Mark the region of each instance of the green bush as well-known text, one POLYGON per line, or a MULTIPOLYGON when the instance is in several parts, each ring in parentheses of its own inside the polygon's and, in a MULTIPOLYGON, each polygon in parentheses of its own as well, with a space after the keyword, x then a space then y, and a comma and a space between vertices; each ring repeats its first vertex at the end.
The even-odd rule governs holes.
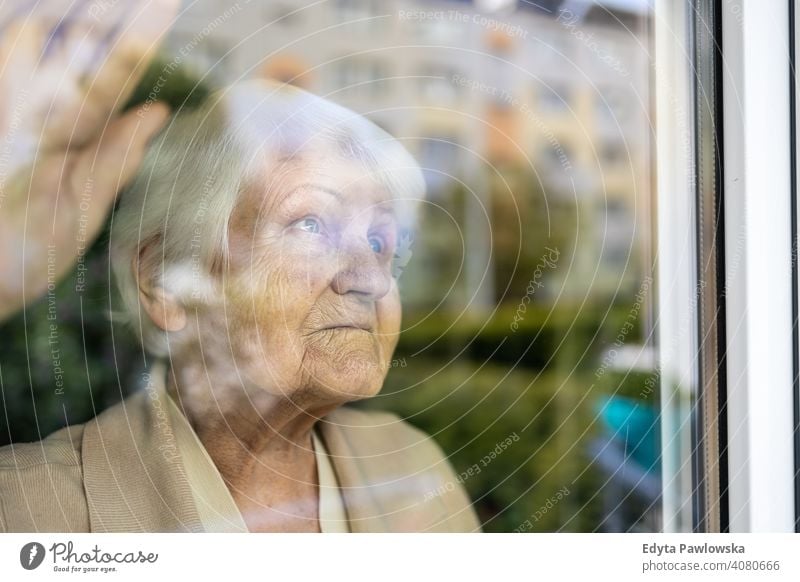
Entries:
MULTIPOLYGON (((517 305, 505 305, 497 310, 491 318, 483 319, 467 315, 453 315, 442 310, 419 318, 411 314, 404 323, 397 350, 397 357, 413 357, 418 355, 448 359, 459 357, 479 362, 488 361, 541 370, 561 360, 568 361, 570 367, 595 368, 602 349, 612 342, 629 308, 623 305, 605 311, 591 305, 573 309, 569 306, 550 306, 528 305, 515 331, 510 327, 518 311, 517 305)), ((638 327, 629 333, 630 341, 639 336, 638 327)))
POLYGON ((599 478, 586 455, 586 443, 594 434, 592 406, 599 391, 591 389, 590 378, 576 375, 566 382, 558 371, 538 373, 521 369, 514 370, 492 363, 481 364, 460 360, 447 364, 438 359, 419 357, 405 360, 406 367, 392 367, 381 395, 357 404, 366 408, 394 411, 432 436, 446 452, 459 476, 477 464, 481 471, 462 480, 487 531, 512 531, 536 514, 558 490, 566 486, 571 493, 533 522, 533 531, 590 531, 598 522, 599 500, 591 498, 597 490, 599 478), (485 461, 497 444, 516 434, 520 438, 492 459, 485 461))

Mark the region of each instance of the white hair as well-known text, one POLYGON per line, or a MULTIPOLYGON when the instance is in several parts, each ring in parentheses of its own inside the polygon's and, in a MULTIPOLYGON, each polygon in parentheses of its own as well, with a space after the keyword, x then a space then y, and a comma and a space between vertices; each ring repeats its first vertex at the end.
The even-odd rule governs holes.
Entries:
POLYGON ((424 181, 419 166, 397 140, 359 114, 295 87, 266 80, 249 80, 215 92, 197 109, 178 111, 148 148, 143 162, 130 186, 123 193, 113 217, 110 245, 111 264, 126 314, 146 351, 162 357, 168 353, 167 334, 141 313, 137 280, 133 270, 139 256, 143 259, 139 270, 179 299, 186 306, 209 299, 215 277, 227 266, 229 231, 232 215, 241 194, 263 173, 266 167, 322 150, 362 164, 395 198, 400 223, 410 227, 418 200, 424 195, 424 181))

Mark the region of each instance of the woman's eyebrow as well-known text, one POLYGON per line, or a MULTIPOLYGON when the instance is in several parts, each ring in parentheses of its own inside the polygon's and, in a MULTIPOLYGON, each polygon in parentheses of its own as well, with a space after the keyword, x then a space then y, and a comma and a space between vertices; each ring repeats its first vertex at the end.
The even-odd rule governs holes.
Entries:
POLYGON ((343 199, 343 194, 335 190, 317 183, 303 183, 292 188, 279 196, 275 203, 278 206, 285 204, 302 193, 308 193, 311 191, 318 191, 329 195, 341 203, 343 199))
MULTIPOLYGON (((287 193, 280 202, 282 203, 290 199, 299 193, 311 191, 318 191, 327 194, 335 199, 342 204, 345 196, 339 191, 318 183, 309 182, 298 185, 287 193)), ((388 205, 382 202, 375 205, 376 212, 387 215, 397 222, 397 212, 393 205, 389 204, 388 205)))
POLYGON ((337 199, 338 201, 342 201, 343 197, 342 193, 338 191, 322 185, 314 183, 305 183, 300 185, 291 191, 289 195, 293 195, 298 192, 304 190, 316 190, 330 195, 337 199))
POLYGON ((383 214, 385 214, 389 216, 397 222, 397 213, 393 205, 379 205, 375 207, 376 212, 383 214))

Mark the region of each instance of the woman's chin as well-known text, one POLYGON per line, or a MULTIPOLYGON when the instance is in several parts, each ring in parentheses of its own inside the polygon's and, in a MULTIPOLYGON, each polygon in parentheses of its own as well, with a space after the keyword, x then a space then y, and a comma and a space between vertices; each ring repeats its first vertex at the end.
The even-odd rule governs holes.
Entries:
POLYGON ((326 394, 343 402, 368 398, 376 395, 381 390, 385 377, 386 367, 370 359, 352 358, 340 365, 327 365, 319 367, 315 376, 315 384, 326 394))

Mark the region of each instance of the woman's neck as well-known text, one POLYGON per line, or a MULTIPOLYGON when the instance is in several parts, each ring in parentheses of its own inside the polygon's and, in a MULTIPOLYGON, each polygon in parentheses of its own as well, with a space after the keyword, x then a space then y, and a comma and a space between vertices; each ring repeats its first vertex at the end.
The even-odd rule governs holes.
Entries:
POLYGON ((257 388, 244 385, 235 368, 223 370, 221 366, 192 360, 173 361, 167 375, 167 391, 184 413, 229 489, 251 531, 316 531, 318 477, 312 439, 312 430, 317 420, 332 410, 336 405, 316 406, 257 388))

